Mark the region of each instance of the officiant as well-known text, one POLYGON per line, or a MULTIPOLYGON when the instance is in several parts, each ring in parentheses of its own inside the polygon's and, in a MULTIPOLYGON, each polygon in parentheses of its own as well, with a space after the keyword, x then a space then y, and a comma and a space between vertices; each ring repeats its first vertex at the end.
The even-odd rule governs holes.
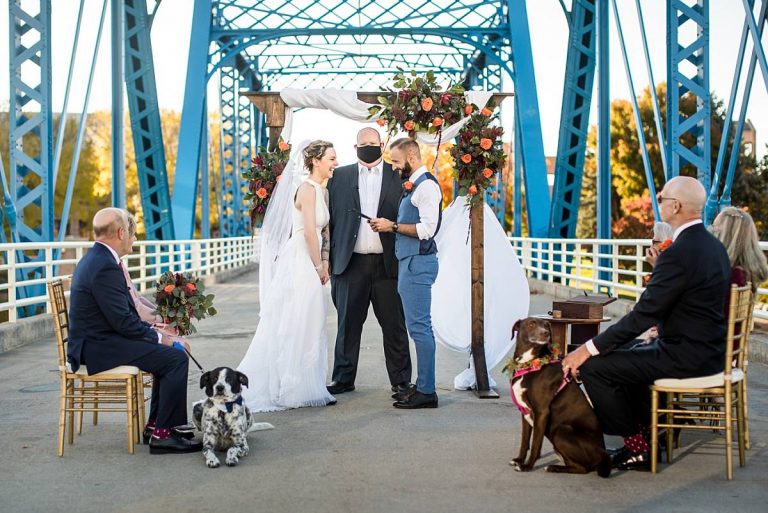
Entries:
POLYGON ((400 177, 382 157, 383 145, 379 132, 370 126, 359 131, 355 145, 358 163, 337 168, 328 183, 331 240, 330 259, 332 298, 338 313, 338 329, 335 347, 332 381, 327 390, 335 395, 354 390, 357 371, 362 329, 371 304, 382 331, 386 367, 394 396, 399 396, 411 390, 412 369, 402 304, 397 291, 398 264, 395 254, 395 233, 375 233, 367 222, 371 217, 396 218, 402 190, 400 177))

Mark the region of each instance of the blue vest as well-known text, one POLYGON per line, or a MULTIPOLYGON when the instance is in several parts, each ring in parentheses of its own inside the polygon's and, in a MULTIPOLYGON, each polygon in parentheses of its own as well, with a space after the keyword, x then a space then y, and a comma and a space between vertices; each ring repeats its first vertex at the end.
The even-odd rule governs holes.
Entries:
MULTIPOLYGON (((415 255, 425 255, 437 253, 437 247, 434 238, 440 228, 442 217, 442 199, 438 214, 438 223, 433 237, 426 239, 421 239, 396 233, 395 252, 396 257, 399 261, 407 257, 415 255)), ((397 224, 418 224, 420 221, 419 210, 411 203, 411 196, 422 183, 428 179, 433 181, 439 185, 438 181, 431 173, 427 172, 414 181, 414 187, 409 191, 405 190, 401 198, 397 219, 397 224)))

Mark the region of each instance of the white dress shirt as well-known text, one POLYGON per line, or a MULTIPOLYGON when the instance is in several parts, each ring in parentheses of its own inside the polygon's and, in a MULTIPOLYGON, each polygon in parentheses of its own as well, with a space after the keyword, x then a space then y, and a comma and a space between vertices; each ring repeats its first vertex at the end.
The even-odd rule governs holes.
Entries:
MULTIPOLYGON (((425 240, 433 237, 437 230, 440 206, 442 198, 442 192, 438 183, 427 178, 411 195, 410 203, 418 209, 419 213, 420 222, 416 224, 416 229, 419 239, 425 240)), ((428 172, 425 166, 421 166, 410 175, 409 182, 413 183, 424 174, 428 172)))
MULTIPOLYGON (((360 204, 360 211, 364 214, 374 218, 378 217, 378 207, 381 193, 382 181, 382 170, 383 162, 369 169, 358 162, 358 188, 360 204)), ((353 251, 360 254, 383 254, 383 249, 379 234, 373 231, 365 218, 361 218, 358 233, 353 251)))
MULTIPOLYGON (((700 219, 696 219, 680 226, 674 231, 672 240, 675 241, 684 230, 690 227, 698 224, 702 224, 703 221, 700 219)), ((593 356, 598 355, 599 351, 596 347, 592 339, 591 339, 585 343, 588 352, 593 356)))

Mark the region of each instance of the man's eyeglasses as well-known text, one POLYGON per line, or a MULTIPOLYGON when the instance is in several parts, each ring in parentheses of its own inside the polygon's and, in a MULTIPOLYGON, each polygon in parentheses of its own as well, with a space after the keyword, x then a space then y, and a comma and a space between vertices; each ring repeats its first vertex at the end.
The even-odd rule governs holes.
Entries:
POLYGON ((660 192, 658 195, 657 193, 657 200, 660 205, 661 203, 662 205, 663 201, 668 200, 680 201, 679 199, 671 197, 663 197, 660 192))

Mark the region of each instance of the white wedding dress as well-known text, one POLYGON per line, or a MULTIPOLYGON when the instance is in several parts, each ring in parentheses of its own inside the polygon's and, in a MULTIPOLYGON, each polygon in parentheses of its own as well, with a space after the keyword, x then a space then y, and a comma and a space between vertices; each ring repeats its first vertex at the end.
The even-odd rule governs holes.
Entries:
MULTIPOLYGON (((260 320, 255 335, 238 369, 249 378, 249 387, 242 390, 245 402, 252 411, 262 412, 312 406, 324 406, 336 399, 326 390, 327 357, 326 314, 324 288, 312 263, 304 236, 304 223, 301 211, 292 206, 292 235, 279 252, 269 284, 262 283, 260 320)), ((328 224, 330 216, 326 205, 322 186, 307 178, 304 182, 313 185, 316 194, 315 221, 318 241, 322 240, 320 231, 328 224)))

